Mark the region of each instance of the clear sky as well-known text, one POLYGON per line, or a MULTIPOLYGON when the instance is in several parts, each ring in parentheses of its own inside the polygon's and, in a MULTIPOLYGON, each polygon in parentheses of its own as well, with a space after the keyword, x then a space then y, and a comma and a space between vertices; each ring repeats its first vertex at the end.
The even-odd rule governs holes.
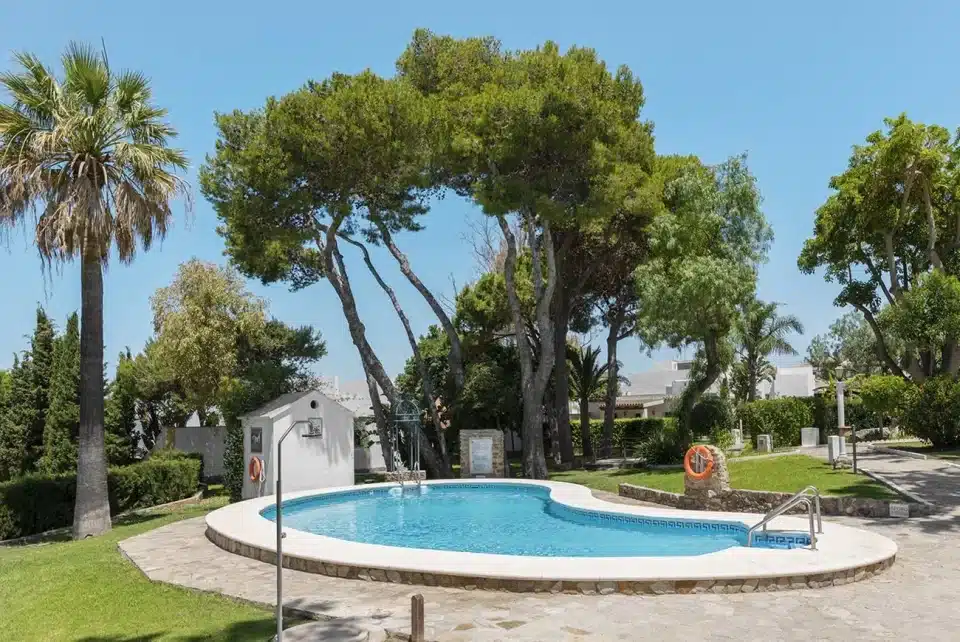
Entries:
MULTIPOLYGON (((824 331, 841 310, 832 307, 836 287, 798 272, 795 259, 812 228, 814 210, 826 198, 828 177, 844 169, 851 146, 882 125, 882 118, 906 111, 911 118, 954 128, 960 123, 960 87, 955 68, 960 55, 960 3, 848 0, 844 2, 591 2, 491 0, 479 3, 397 1, 367 2, 166 0, 161 3, 6 2, 0 12, 0 68, 9 68, 11 50, 30 50, 54 66, 69 39, 106 43, 112 65, 141 70, 151 78, 157 102, 166 107, 191 161, 196 207, 191 221, 180 215, 166 241, 128 266, 112 265, 105 279, 105 339, 111 374, 116 353, 126 346, 137 352, 152 331, 149 298, 156 288, 169 283, 179 263, 192 257, 225 262, 215 214, 196 188, 196 171, 215 142, 214 112, 258 107, 268 95, 280 95, 336 71, 352 73, 368 67, 387 76, 417 26, 457 36, 494 35, 509 49, 533 47, 549 39, 565 48, 573 44, 595 47, 611 67, 627 63, 643 83, 647 99, 643 117, 654 121, 658 153, 695 153, 709 163, 746 150, 765 199, 764 209, 776 235, 769 262, 760 271, 759 297, 780 302, 804 322, 808 333, 794 343, 803 352, 811 336, 824 331)), ((60 325, 79 305, 79 270, 73 264, 45 277, 28 235, 17 234, 0 253, 3 305, 0 321, 0 367, 8 366, 32 329, 37 302, 45 306, 60 325)), ((428 285, 446 298, 476 275, 467 222, 480 216, 471 205, 449 197, 425 217, 426 230, 397 238, 428 285)), ((288 323, 312 323, 323 331, 329 351, 317 371, 350 379, 363 375, 336 298, 328 284, 290 294, 283 285, 250 287, 269 300, 272 314, 288 323)), ((351 273, 370 340, 393 375, 400 371, 410 349, 388 302, 354 256, 351 273)), ((420 333, 434 318, 384 253, 375 255, 420 333)), ((628 373, 646 367, 650 359, 634 340, 620 348, 628 373)))

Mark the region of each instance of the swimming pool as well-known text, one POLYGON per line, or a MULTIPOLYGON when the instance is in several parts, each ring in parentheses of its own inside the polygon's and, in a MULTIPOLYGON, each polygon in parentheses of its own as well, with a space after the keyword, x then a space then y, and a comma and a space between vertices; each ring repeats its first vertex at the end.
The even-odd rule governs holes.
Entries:
MULTIPOLYGON (((411 548, 536 557, 617 557, 702 555, 745 544, 747 528, 735 522, 653 518, 580 510, 552 501, 548 487, 516 484, 467 483, 364 489, 284 501, 284 526, 318 535, 362 543, 411 548)), ((760 538, 759 546, 786 548, 809 545, 809 537, 799 533, 780 534, 760 538)), ((272 506, 260 512, 266 519, 275 520, 276 508, 272 506)))
MULTIPOLYGON (((588 488, 563 482, 489 479, 485 480, 433 480, 401 491, 396 483, 307 490, 283 495, 284 567, 341 579, 472 589, 601 595, 613 592, 650 595, 696 592, 743 592, 840 584, 872 577, 892 565, 898 548, 894 542, 875 533, 826 522, 815 551, 809 547, 806 517, 780 516, 759 546, 743 546, 745 534, 762 516, 754 514, 705 512, 612 503, 595 497, 588 488)), ((229 552, 275 565, 276 559, 275 497, 265 496, 227 505, 206 515, 206 536, 214 545, 229 552)))

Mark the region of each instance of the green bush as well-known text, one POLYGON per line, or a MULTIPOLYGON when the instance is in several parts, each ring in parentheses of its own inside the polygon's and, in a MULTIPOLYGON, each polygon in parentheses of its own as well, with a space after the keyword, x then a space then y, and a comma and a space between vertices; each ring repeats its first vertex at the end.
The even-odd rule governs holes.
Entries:
MULTIPOLYGON (((32 474, 0 484, 0 540, 16 538, 67 526, 72 524, 76 489, 76 477, 73 473, 52 476, 32 474)), ((171 458, 150 459, 133 465, 110 468, 108 474, 108 487, 111 513, 115 515, 132 509, 143 508, 182 499, 194 493, 199 486, 201 463, 196 457, 184 456, 171 458)))
POLYGON ((691 414, 691 419, 694 436, 709 435, 711 442, 722 449, 728 448, 732 443, 732 437, 731 430, 734 425, 733 409, 728 399, 712 394, 704 395, 694 407, 691 414))
POLYGON ((929 441, 937 448, 952 448, 960 446, 960 384, 951 377, 935 377, 908 388, 904 404, 903 421, 905 429, 916 437, 929 441))
POLYGON ((650 465, 662 465, 677 464, 683 461, 684 449, 675 421, 672 425, 665 426, 663 430, 655 432, 642 442, 636 450, 637 455, 650 465))
MULTIPOLYGON (((613 432, 612 443, 615 455, 622 454, 625 448, 628 453, 640 443, 672 426, 676 425, 676 419, 668 418, 633 418, 615 419, 613 432)), ((604 420, 595 419, 590 421, 591 439, 594 451, 598 453, 602 438, 604 420)), ((579 447, 581 440, 580 421, 576 418, 571 416, 571 430, 574 447, 579 447)))
POLYGON ((801 428, 813 425, 814 414, 810 403, 801 398, 785 397, 774 399, 760 400, 744 404, 738 409, 738 418, 742 420, 744 433, 752 438, 760 434, 772 434, 774 447, 799 446, 801 442, 801 428))
POLYGON ((189 453, 172 448, 160 448, 151 452, 147 461, 175 461, 187 459, 200 461, 200 470, 199 477, 201 481, 205 479, 204 472, 205 473, 203 456, 199 453, 189 453))
POLYGON ((865 410, 875 414, 881 421, 885 418, 892 419, 898 417, 909 386, 908 382, 901 377, 893 375, 876 375, 865 378, 860 385, 859 395, 862 400, 865 410))

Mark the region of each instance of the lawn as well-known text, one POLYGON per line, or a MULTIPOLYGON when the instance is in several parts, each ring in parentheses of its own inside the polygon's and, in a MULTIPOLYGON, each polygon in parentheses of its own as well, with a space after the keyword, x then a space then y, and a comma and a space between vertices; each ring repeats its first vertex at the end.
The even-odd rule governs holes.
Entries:
POLYGON ((178 520, 202 515, 226 502, 224 497, 215 497, 189 507, 122 518, 108 535, 77 542, 66 541, 0 549, 0 603, 3 613, 1 620, 4 640, 93 642, 174 641, 265 641, 275 632, 275 622, 271 612, 210 594, 203 594, 148 581, 137 568, 122 557, 117 548, 118 541, 178 520))
POLYGON ((932 444, 917 440, 917 441, 892 444, 888 447, 896 449, 913 452, 948 460, 960 460, 960 449, 945 449, 939 450, 934 448, 932 444))
MULTIPOLYGON (((823 495, 849 495, 861 497, 884 499, 896 499, 897 495, 884 486, 863 475, 855 475, 849 470, 833 470, 831 466, 822 460, 804 455, 788 455, 780 457, 757 459, 728 460, 731 487, 740 489, 789 492, 795 492, 808 485, 815 485, 823 495)), ((628 483, 682 494, 684 473, 680 471, 650 471, 616 470, 594 471, 575 470, 552 473, 550 479, 584 485, 594 489, 617 493, 619 483, 628 483)))

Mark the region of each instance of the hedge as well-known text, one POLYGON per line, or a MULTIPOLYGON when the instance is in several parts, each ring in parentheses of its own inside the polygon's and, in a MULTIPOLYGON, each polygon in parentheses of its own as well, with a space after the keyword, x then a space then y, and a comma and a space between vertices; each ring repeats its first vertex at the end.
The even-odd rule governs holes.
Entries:
POLYGON ((813 425, 814 415, 812 404, 804 399, 791 397, 761 400, 743 404, 738 411, 738 417, 743 423, 744 434, 753 437, 760 434, 772 434, 774 447, 795 446, 801 445, 801 428, 813 425))
MULTIPOLYGON (((639 443, 676 426, 676 419, 668 417, 661 418, 627 418, 614 420, 612 443, 615 452, 622 452, 625 446, 628 451, 635 447, 639 443)), ((600 419, 590 420, 591 439, 595 453, 599 452, 599 448, 602 440, 604 420, 600 419)), ((579 418, 571 416, 571 430, 574 447, 578 448, 581 443, 581 435, 579 418)))
POLYGON ((930 441, 935 448, 955 448, 960 446, 960 384, 948 376, 940 376, 927 379, 921 383, 909 387, 905 397, 903 419, 904 426, 909 433, 921 439, 930 441))
MULTIPOLYGON (((76 473, 59 475, 31 474, 0 484, 0 540, 16 538, 72 525, 76 487, 76 473)), ((196 492, 200 479, 201 461, 194 457, 184 455, 177 457, 153 458, 127 466, 109 468, 108 487, 111 513, 115 515, 128 510, 152 506, 182 499, 196 492)))

